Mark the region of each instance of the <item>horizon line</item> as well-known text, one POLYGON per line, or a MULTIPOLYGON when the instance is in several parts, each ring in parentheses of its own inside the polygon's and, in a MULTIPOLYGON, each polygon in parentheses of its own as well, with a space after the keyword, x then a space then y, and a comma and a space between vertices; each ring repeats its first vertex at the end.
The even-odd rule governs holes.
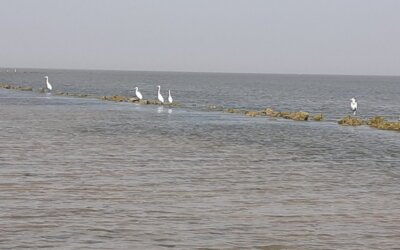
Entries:
POLYGON ((388 77, 400 77, 400 75, 388 74, 354 74, 332 73, 288 73, 254 72, 237 72, 215 71, 192 71, 170 70, 151 70, 129 69, 112 69, 90 68, 54 68, 48 67, 50 68, 44 67, 8 67, 0 66, 0 69, 33 69, 40 70, 60 70, 83 71, 110 71, 133 72, 150 72, 173 73, 182 73, 215 74, 242 74, 275 75, 314 75, 337 76, 365 76, 388 77))

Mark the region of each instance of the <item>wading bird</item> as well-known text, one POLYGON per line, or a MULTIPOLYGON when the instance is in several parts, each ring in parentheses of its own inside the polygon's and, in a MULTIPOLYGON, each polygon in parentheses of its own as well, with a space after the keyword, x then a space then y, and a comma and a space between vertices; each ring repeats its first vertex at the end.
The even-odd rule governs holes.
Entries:
POLYGON ((43 77, 46 79, 46 87, 50 92, 52 89, 52 85, 49 83, 48 76, 43 77))
POLYGON ((351 105, 350 103, 351 109, 353 111, 353 115, 356 115, 358 105, 356 100, 354 97, 350 99, 351 101, 351 105))
POLYGON ((158 85, 158 100, 162 103, 164 103, 164 99, 160 92, 160 85, 158 85))
POLYGON ((169 89, 169 94, 168 99, 169 103, 172 103, 173 102, 173 98, 172 98, 170 90, 169 89))
POLYGON ((141 93, 138 89, 138 87, 134 88, 136 89, 135 92, 136 96, 141 100, 143 99, 143 97, 141 93))

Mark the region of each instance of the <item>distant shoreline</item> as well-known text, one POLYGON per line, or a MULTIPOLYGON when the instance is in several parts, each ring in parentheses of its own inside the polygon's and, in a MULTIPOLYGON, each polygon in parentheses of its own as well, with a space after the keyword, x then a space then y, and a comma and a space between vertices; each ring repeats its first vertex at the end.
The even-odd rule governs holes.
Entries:
POLYGON ((204 71, 196 71, 162 70, 144 70, 136 69, 138 70, 118 69, 100 69, 90 68, 86 69, 74 68, 42 68, 20 67, 6 67, 2 66, 0 69, 0 73, 14 73, 14 69, 17 69, 17 73, 22 70, 30 70, 29 74, 30 73, 39 73, 43 71, 84 71, 117 72, 134 72, 153 73, 190 74, 209 74, 232 75, 266 75, 289 76, 330 76, 337 77, 341 76, 350 77, 400 77, 400 75, 382 75, 374 74, 370 75, 366 74, 334 74, 312 73, 276 73, 268 72, 270 73, 252 72, 234 72, 204 71), (8 68, 9 72, 5 72, 8 68))

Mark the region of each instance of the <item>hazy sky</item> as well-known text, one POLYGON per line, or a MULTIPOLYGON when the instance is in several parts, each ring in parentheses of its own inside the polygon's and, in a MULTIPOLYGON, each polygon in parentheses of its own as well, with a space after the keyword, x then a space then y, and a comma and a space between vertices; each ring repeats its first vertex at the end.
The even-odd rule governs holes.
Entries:
POLYGON ((365 74, 400 75, 400 0, 394 0, 34 0, 0 0, 1 7, 0 22, 0 67, 21 67, 99 69, 185 71, 236 72, 327 74, 365 74))

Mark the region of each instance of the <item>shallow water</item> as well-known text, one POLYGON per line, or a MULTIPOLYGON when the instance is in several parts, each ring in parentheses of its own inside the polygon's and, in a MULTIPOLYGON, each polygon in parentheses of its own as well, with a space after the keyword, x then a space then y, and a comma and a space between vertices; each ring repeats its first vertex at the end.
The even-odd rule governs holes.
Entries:
POLYGON ((142 72, 27 70, 14 73, 0 72, 0 81, 41 88, 46 73, 56 90, 101 95, 125 94, 137 85, 145 97, 156 96, 156 85, 161 84, 164 95, 170 87, 175 99, 183 104, 183 109, 109 102, 93 99, 60 97, 35 93, 0 90, 0 248, 73 248, 154 249, 172 247, 183 249, 203 248, 220 249, 252 248, 257 249, 397 249, 400 245, 400 134, 392 131, 382 131, 365 127, 340 127, 334 120, 349 113, 349 99, 354 95, 359 98, 360 117, 368 117, 379 113, 391 119, 399 115, 400 77, 268 75, 177 73, 142 72), (263 117, 251 118, 217 112, 204 112, 204 108, 209 104, 252 109, 272 106, 279 110, 302 110, 325 113, 328 118, 326 122, 297 122, 263 117))

